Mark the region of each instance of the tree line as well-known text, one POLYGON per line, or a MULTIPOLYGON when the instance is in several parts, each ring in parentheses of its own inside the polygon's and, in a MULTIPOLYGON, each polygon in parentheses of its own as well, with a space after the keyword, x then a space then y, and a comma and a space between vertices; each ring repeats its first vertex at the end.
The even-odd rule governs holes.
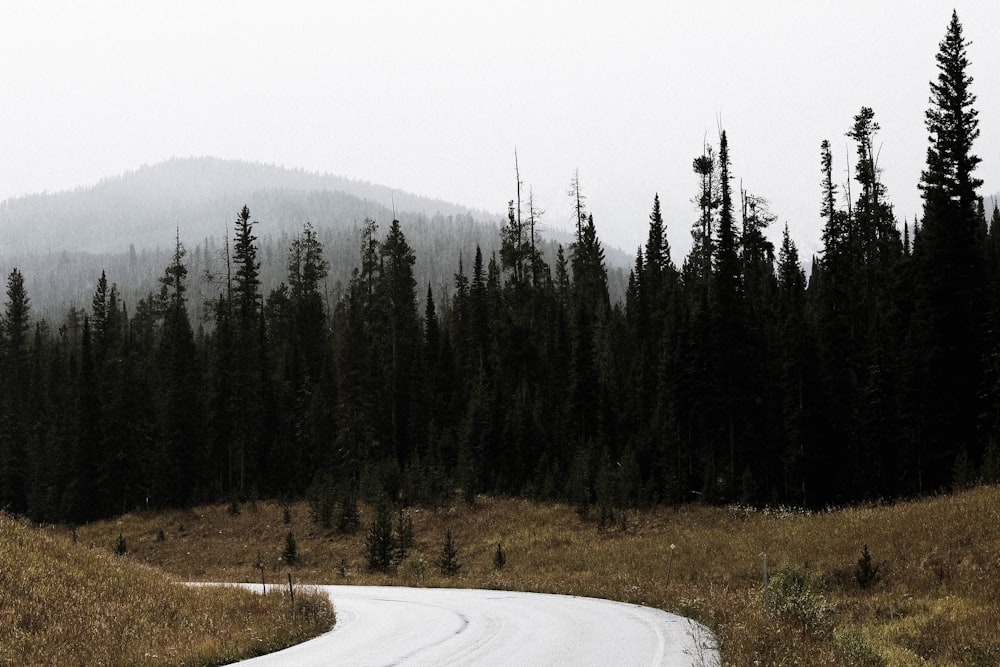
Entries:
POLYGON ((518 181, 496 253, 460 256, 447 293, 415 283, 415 255, 398 220, 381 233, 375 220, 366 220, 349 283, 331 305, 322 286, 331 266, 315 229, 307 222, 288 247, 286 280, 262 294, 255 220, 246 206, 237 213, 205 321, 190 321, 186 253, 180 238, 158 288, 129 310, 115 284, 102 273, 89 309, 71 309, 60 323, 33 318, 21 271, 9 274, 0 337, 0 506, 38 520, 80 522, 133 509, 255 497, 309 497, 315 508, 353 507, 358 496, 409 503, 441 503, 459 491, 470 501, 481 491, 571 502, 607 522, 623 507, 698 501, 815 506, 914 495, 1000 479, 1000 209, 987 220, 972 146, 979 133, 962 27, 954 13, 937 55, 938 71, 926 117, 929 145, 920 184, 924 205, 921 220, 899 225, 880 174, 875 113, 862 107, 846 131, 856 150, 852 185, 835 183, 830 142, 821 144, 817 172, 823 248, 807 275, 786 227, 777 249, 765 233, 775 219, 763 197, 733 188, 733 157, 725 130, 692 161, 697 209, 692 248, 679 267, 673 261, 657 196, 653 198, 646 244, 638 249, 624 300, 610 299, 604 253, 579 177, 572 180, 576 240, 547 260, 537 230, 540 214, 518 181))

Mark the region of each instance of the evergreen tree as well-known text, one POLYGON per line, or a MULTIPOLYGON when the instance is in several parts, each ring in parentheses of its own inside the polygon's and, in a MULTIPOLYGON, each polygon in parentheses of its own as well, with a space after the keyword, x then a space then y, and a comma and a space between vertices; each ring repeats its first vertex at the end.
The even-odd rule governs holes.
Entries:
POLYGON ((797 247, 791 239, 786 223, 779 252, 777 273, 778 289, 778 318, 781 329, 781 369, 780 373, 784 448, 782 455, 783 475, 783 497, 797 504, 809 505, 810 458, 814 456, 812 450, 810 400, 812 396, 811 384, 815 377, 810 353, 814 343, 807 323, 806 306, 806 278, 800 262, 797 247))
POLYGON ((406 465, 413 447, 413 440, 410 433, 411 399, 416 386, 417 368, 415 362, 419 357, 421 334, 416 297, 416 285, 413 272, 415 257, 403 233, 398 220, 394 220, 380 249, 380 277, 376 287, 380 318, 378 329, 383 381, 388 394, 384 405, 383 424, 389 428, 385 434, 386 440, 392 447, 390 455, 402 465, 406 465))
POLYGON ((394 545, 392 519, 388 505, 384 500, 377 505, 376 513, 365 539, 367 554, 367 560, 369 569, 377 571, 387 571, 390 565, 393 554, 394 545))
POLYGON ((506 565, 507 561, 506 553, 502 546, 502 543, 498 542, 497 547, 494 553, 493 560, 494 569, 498 571, 503 569, 506 565))
POLYGON ((162 330, 157 351, 157 358, 160 374, 158 422, 159 446, 154 454, 157 484, 153 495, 157 503, 164 503, 169 505, 184 504, 192 500, 196 486, 203 476, 207 461, 200 445, 202 432, 200 376, 197 364, 197 352, 195 339, 188 315, 186 293, 187 268, 184 262, 186 250, 177 237, 171 264, 165 270, 160 280, 162 287, 160 300, 163 316, 162 330))
POLYGON ((457 557, 457 550, 455 546, 451 530, 447 529, 445 539, 439 560, 439 569, 442 574, 446 576, 452 576, 456 574, 461 567, 457 557))
POLYGON ((242 496, 248 492, 254 481, 266 481, 259 477, 264 456, 265 443, 269 443, 268 426, 275 422, 268 418, 270 399, 267 383, 267 367, 262 298, 260 291, 260 264, 254 227, 257 223, 251 219, 249 208, 244 206, 236 218, 232 262, 234 266, 231 293, 228 297, 230 311, 232 315, 232 363, 230 374, 232 383, 229 389, 229 417, 231 421, 231 443, 230 476, 236 475, 236 479, 230 481, 230 488, 235 490, 242 496))
POLYGON ((293 343, 293 354, 303 365, 302 374, 313 382, 319 382, 327 372, 325 353, 327 348, 326 331, 326 316, 321 286, 328 273, 329 264, 324 257, 324 250, 315 230, 309 222, 303 226, 302 233, 291 242, 288 255, 288 281, 294 316, 293 343))
POLYGON ((743 467, 737 460, 737 423, 740 418, 737 400, 747 392, 738 385, 746 376, 742 366, 745 358, 741 343, 744 339, 742 279, 739 257, 739 247, 734 218, 731 185, 732 175, 727 136, 725 130, 721 133, 718 157, 719 179, 719 198, 716 242, 713 255, 713 339, 712 343, 715 360, 714 381, 721 397, 720 425, 728 463, 725 467, 728 486, 733 489, 738 469, 743 467))
POLYGON ((981 410, 979 398, 980 370, 986 344, 983 339, 985 271, 977 189, 983 182, 973 174, 981 159, 972 152, 972 144, 979 135, 977 111, 973 108, 976 98, 971 91, 972 78, 968 73, 967 46, 957 14, 953 14, 936 58, 939 77, 931 83, 931 105, 925 114, 929 138, 926 167, 921 176, 920 186, 924 202, 923 221, 915 246, 916 298, 911 337, 911 359, 922 359, 922 372, 913 376, 908 397, 917 434, 909 464, 915 475, 911 482, 919 492, 936 489, 949 483, 947 472, 961 451, 965 450, 974 462, 981 459, 982 448, 975 429, 981 410))
POLYGON ((280 427, 271 454, 271 467, 282 472, 274 477, 283 494, 293 493, 300 479, 311 478, 322 457, 322 431, 330 427, 332 412, 327 406, 335 391, 330 366, 330 342, 327 335, 327 319, 321 283, 326 277, 329 266, 323 255, 323 246, 310 223, 305 223, 301 233, 290 244, 287 257, 287 286, 284 282, 270 294, 265 307, 270 355, 275 365, 273 372, 275 398, 281 414, 280 427))
POLYGON ((32 405, 27 394, 30 366, 29 334, 31 325, 30 304, 24 285, 24 276, 15 267, 8 276, 4 314, 0 324, 0 367, 2 374, 0 385, 0 506, 19 513, 27 510, 31 462, 37 460, 38 451, 27 442, 36 406, 32 405))
POLYGON ((67 481, 63 497, 62 514, 72 521, 82 523, 103 515, 105 509, 98 499, 107 482, 107 461, 100 447, 102 437, 100 425, 102 407, 95 373, 91 330, 89 316, 84 315, 81 337, 79 371, 75 373, 74 437, 71 443, 70 466, 71 476, 67 481))
POLYGON ((642 265, 643 269, 641 277, 643 283, 646 287, 651 299, 656 300, 661 294, 665 282, 669 274, 675 270, 671 257, 669 242, 666 235, 666 227, 662 217, 659 196, 655 193, 649 221, 649 229, 645 246, 645 261, 642 265))
POLYGON ((299 558, 297 544, 293 534, 290 530, 286 535, 282 552, 282 560, 289 565, 297 565, 299 558))
POLYGON ((707 299, 710 284, 713 247, 714 213, 719 204, 718 191, 718 184, 716 180, 717 166, 714 149, 706 143, 701 155, 693 160, 692 167, 699 180, 699 192, 695 200, 700 212, 699 219, 693 226, 691 231, 693 242, 689 259, 684 272, 690 276, 687 280, 693 285, 697 284, 701 286, 703 297, 707 299))

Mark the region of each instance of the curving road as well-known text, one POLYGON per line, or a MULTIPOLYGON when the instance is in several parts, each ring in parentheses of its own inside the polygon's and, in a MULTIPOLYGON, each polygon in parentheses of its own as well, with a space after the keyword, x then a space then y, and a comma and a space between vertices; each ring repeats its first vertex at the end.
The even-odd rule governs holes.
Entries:
POLYGON ((711 666, 719 663, 714 641, 707 629, 693 621, 656 609, 600 599, 487 590, 351 586, 323 586, 334 602, 338 622, 332 632, 277 653, 237 663, 249 667, 344 665, 650 665, 677 667, 711 666))

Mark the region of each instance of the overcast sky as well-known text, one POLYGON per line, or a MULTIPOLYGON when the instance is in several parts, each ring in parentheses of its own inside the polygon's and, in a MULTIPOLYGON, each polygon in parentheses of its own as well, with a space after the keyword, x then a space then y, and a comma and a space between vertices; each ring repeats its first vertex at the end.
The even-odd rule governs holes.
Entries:
POLYGON ((515 194, 514 153, 549 227, 569 227, 572 212, 565 192, 576 169, 602 241, 632 251, 645 240, 654 192, 661 197, 676 262, 688 247, 697 183, 690 166, 705 139, 717 144, 719 124, 728 132, 735 177, 748 191, 768 198, 781 226, 787 221, 805 258, 819 247, 819 144, 830 138, 842 182, 854 153, 844 135, 861 106, 871 106, 882 128, 880 166, 898 217, 912 219, 921 210, 917 184, 928 144, 923 122, 937 50, 955 6, 965 27, 982 133, 977 145, 985 195, 1000 188, 1000 2, 993 0, 812 1, 480 2, 48 2, 7 0, 0 10, 0 198, 91 185, 103 177, 175 157, 207 155, 273 163, 370 181, 491 211, 501 211, 515 194))

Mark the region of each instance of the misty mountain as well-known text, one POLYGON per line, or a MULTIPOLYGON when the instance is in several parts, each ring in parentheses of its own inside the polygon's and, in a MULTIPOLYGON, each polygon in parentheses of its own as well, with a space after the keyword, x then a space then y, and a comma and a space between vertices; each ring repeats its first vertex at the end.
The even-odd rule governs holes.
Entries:
MULTIPOLYGON (((102 269, 110 282, 116 283, 129 306, 159 287, 157 280, 170 260, 177 234, 186 248, 194 311, 218 289, 211 277, 221 272, 232 222, 243 205, 249 206, 260 245, 264 288, 273 288, 285 278, 287 246, 307 221, 314 224, 331 266, 329 281, 331 296, 347 281, 358 260, 361 225, 367 217, 377 221, 383 234, 394 217, 398 219, 417 258, 415 269, 421 299, 429 283, 438 294, 449 292, 461 258, 468 273, 477 244, 488 258, 499 246, 500 215, 408 193, 381 185, 277 166, 205 157, 174 159, 103 180, 93 186, 64 192, 31 195, 0 202, 0 269, 5 277, 15 265, 22 271, 37 314, 58 319, 69 306, 87 307, 102 269)), ((633 260, 622 251, 606 248, 612 299, 624 294, 625 276, 633 260)), ((556 231, 547 234, 546 253, 553 262, 557 242, 567 246, 573 238, 556 231)))
POLYGON ((391 219, 393 209, 410 215, 439 216, 471 216, 482 222, 493 223, 499 219, 496 215, 370 183, 270 165, 204 157, 175 159, 102 180, 95 186, 52 194, 36 194, 0 202, 0 254, 11 256, 65 250, 99 253, 126 252, 131 245, 152 250, 173 245, 176 229, 184 240, 223 235, 238 210, 246 203, 258 218, 269 223, 263 233, 294 232, 307 218, 317 226, 341 228, 359 225, 364 218, 391 219))

